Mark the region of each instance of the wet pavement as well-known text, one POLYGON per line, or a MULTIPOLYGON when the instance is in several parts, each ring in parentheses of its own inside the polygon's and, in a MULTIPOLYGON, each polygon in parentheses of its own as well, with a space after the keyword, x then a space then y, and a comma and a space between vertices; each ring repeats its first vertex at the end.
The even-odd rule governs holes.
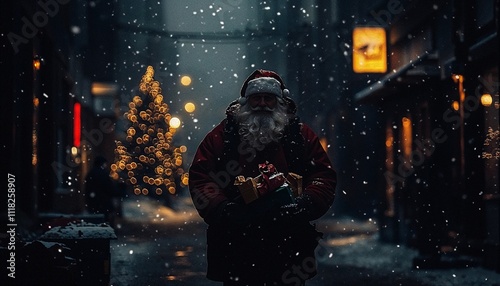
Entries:
POLYGON ((111 285, 123 286, 130 285, 219 285, 215 283, 210 284, 205 277, 205 224, 191 208, 181 208, 175 211, 151 200, 141 198, 141 201, 126 201, 123 206, 124 210, 124 218, 118 221, 115 229, 118 237, 111 245, 112 264, 111 269, 111 285))
MULTIPOLYGON (((189 197, 180 197, 172 208, 167 207, 156 201, 143 197, 137 197, 125 201, 123 205, 124 215, 117 223, 115 228, 118 239, 111 241, 111 285, 117 286, 134 285, 222 285, 205 278, 206 261, 205 252, 206 243, 205 234, 206 225, 193 208, 189 197)), ((362 222, 346 218, 325 217, 317 222, 317 228, 325 234, 317 249, 318 267, 318 275, 305 284, 309 286, 329 285, 412 286, 444 286, 449 285, 466 286, 471 285, 500 286, 500 273, 473 266, 460 268, 432 270, 428 269, 412 269, 411 260, 419 254, 414 250, 402 246, 381 243, 378 237, 376 221, 362 222)))

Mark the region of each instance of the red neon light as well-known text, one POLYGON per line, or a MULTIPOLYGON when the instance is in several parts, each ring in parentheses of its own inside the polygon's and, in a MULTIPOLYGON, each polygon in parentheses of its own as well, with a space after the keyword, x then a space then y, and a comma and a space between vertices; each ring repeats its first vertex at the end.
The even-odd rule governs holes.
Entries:
POLYGON ((81 104, 77 102, 74 105, 74 112, 73 131, 73 145, 76 147, 80 147, 81 137, 81 104))

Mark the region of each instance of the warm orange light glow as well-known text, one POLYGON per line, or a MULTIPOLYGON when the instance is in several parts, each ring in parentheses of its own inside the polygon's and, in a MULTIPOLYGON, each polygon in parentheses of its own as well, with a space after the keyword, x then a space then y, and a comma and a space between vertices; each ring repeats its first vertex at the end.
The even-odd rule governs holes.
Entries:
POLYGON ((100 96, 113 95, 117 93, 119 88, 118 85, 111 83, 94 82, 91 86, 91 92, 93 95, 100 96))
POLYGON ((189 178, 186 174, 185 176, 182 176, 181 183, 185 186, 187 186, 189 183, 189 178))
POLYGON ((493 100, 491 95, 487 93, 486 93, 482 95, 480 100, 482 105, 487 107, 492 105, 493 100))
POLYGON ((408 160, 412 151, 412 125, 411 121, 412 120, 407 117, 403 117, 402 120, 402 138, 401 138, 403 149, 403 153, 408 160))
POLYGON ((174 281, 177 280, 177 277, 173 275, 167 275, 166 278, 166 280, 170 281, 174 281))
POLYGON ((41 66, 41 62, 40 59, 36 58, 33 61, 33 66, 35 70, 39 70, 41 66))
POLYGON ((460 143, 460 175, 464 177, 465 171, 465 167, 464 169, 465 163, 465 138, 463 124, 464 126, 465 112, 464 105, 465 99, 464 76, 459 74, 453 74, 452 76, 455 83, 457 83, 458 87, 459 101, 457 109, 460 115, 460 135, 459 139, 460 143))
POLYGON ((184 76, 182 76, 180 81, 183 86, 189 86, 192 82, 192 80, 190 76, 186 75, 184 76))
POLYGON ((140 195, 141 193, 141 189, 137 188, 134 188, 134 194, 136 195, 140 195))
POLYGON ((385 73, 387 70, 387 49, 386 32, 384 28, 380 27, 356 27, 353 31, 353 71, 357 73, 385 73))
POLYGON ((357 243, 363 240, 365 240, 369 238, 369 236, 364 234, 359 235, 353 236, 348 237, 336 238, 328 240, 328 245, 331 246, 337 247, 340 246, 352 245, 357 243))
POLYGON ((38 153, 37 143, 38 141, 37 131, 38 130, 34 129, 32 131, 32 149, 33 147, 32 154, 32 165, 35 166, 37 165, 38 159, 37 155, 38 153))
POLYGON ((454 101, 453 100, 452 105, 453 110, 458 111, 459 109, 459 105, 458 101, 454 101))
POLYGON ((391 136, 392 137, 388 137, 386 138, 386 142, 385 144, 387 148, 388 146, 388 148, 393 146, 393 137, 391 136))
POLYGON ((324 150, 327 151, 328 149, 328 142, 326 138, 325 137, 321 137, 320 139, 320 143, 324 150))
POLYGON ((172 186, 168 188, 169 193, 171 194, 175 194, 176 192, 176 191, 175 187, 172 187, 172 186))
MULTIPOLYGON (((394 148, 393 144, 394 140, 393 128, 391 124, 386 125, 386 158, 385 162, 386 172, 393 174, 394 172, 394 148)), ((394 180, 386 180, 387 183, 386 188, 386 201, 387 207, 384 212, 385 215, 392 218, 395 214, 395 205, 394 190, 395 185, 394 180)))
POLYGON ((190 113, 194 112, 196 108, 194 104, 191 102, 187 102, 189 103, 186 103, 184 107, 186 111, 186 112, 190 113))
POLYGON ((404 128, 408 128, 411 124, 411 122, 409 118, 405 117, 402 118, 402 123, 404 128))
POLYGON ((80 147, 81 137, 81 105, 78 101, 74 104, 74 108, 73 133, 73 146, 78 147, 76 148, 80 147))

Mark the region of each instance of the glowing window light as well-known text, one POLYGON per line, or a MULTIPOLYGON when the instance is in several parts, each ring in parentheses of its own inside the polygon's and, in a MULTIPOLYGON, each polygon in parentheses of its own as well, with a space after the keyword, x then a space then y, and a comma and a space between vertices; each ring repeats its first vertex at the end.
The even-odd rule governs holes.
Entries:
POLYGON ((119 89, 118 85, 113 83, 95 82, 93 82, 91 86, 91 93, 96 96, 100 96, 113 95, 117 93, 119 89))
POLYGON ((402 120, 402 139, 403 153, 407 159, 408 158, 409 158, 412 151, 412 124, 411 119, 407 117, 403 117, 402 120))

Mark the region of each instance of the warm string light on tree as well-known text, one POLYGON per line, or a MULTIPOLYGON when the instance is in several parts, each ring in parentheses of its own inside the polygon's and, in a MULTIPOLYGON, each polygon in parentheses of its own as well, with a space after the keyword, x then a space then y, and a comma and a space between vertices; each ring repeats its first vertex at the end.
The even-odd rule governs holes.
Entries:
POLYGON ((188 174, 184 172, 182 166, 183 162, 182 153, 186 152, 186 146, 175 147, 172 143, 176 129, 169 124, 172 117, 169 113, 169 107, 164 101, 159 81, 154 80, 154 68, 149 65, 140 82, 139 89, 142 95, 136 95, 128 105, 129 109, 124 115, 130 123, 127 133, 125 142, 116 141, 115 156, 115 162, 111 166, 111 176, 116 180, 122 179, 132 186, 136 195, 147 195, 153 192, 160 195, 166 192, 174 195, 176 191, 176 178, 178 178, 180 186, 186 186, 188 182, 188 174))
POLYGON ((484 143, 484 146, 489 146, 488 150, 483 152, 482 154, 482 158, 489 159, 499 159, 500 157, 500 146, 499 148, 500 131, 498 130, 493 130, 493 128, 489 127, 487 133, 484 143))

